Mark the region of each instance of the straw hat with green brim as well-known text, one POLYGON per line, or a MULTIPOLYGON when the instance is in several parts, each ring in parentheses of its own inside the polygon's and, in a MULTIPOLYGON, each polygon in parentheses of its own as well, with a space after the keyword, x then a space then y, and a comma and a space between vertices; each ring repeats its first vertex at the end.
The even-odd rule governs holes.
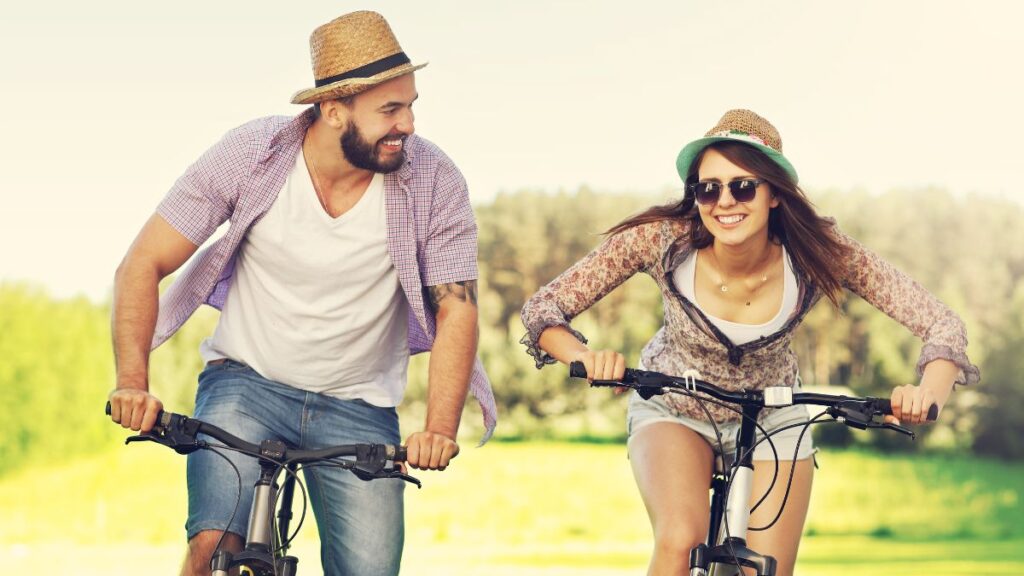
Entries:
POLYGON ((764 153, 786 171, 795 183, 799 182, 795 167, 782 155, 782 141, 776 128, 768 121, 749 110, 737 109, 726 112, 717 125, 707 132, 704 137, 687 144, 680 152, 677 158, 677 170, 684 183, 690 172, 693 163, 703 150, 712 144, 726 141, 747 143, 764 153))
POLYGON ((388 23, 380 14, 369 11, 360 11, 344 15, 314 30, 310 38, 310 45, 315 87, 297 92, 290 101, 295 104, 307 104, 352 96, 381 83, 424 67, 426 63, 414 65, 402 50, 388 23))

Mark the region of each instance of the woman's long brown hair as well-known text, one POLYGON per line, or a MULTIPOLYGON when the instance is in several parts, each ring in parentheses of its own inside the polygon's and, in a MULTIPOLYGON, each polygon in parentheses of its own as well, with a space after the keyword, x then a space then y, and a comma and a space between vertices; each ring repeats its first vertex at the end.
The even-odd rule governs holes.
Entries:
MULTIPOLYGON (((833 222, 818 215, 810 201, 785 170, 756 148, 739 142, 718 142, 711 145, 695 158, 686 180, 687 184, 697 181, 698 169, 707 149, 715 149, 730 161, 768 183, 780 204, 770 212, 768 222, 769 239, 780 241, 786 248, 801 272, 838 308, 842 291, 841 268, 847 260, 848 248, 840 242, 832 232, 833 222)), ((605 234, 615 234, 639 225, 662 220, 673 220, 690 223, 686 233, 691 244, 697 249, 711 246, 715 237, 704 227, 693 194, 685 193, 682 201, 652 207, 619 223, 608 230, 605 234)))

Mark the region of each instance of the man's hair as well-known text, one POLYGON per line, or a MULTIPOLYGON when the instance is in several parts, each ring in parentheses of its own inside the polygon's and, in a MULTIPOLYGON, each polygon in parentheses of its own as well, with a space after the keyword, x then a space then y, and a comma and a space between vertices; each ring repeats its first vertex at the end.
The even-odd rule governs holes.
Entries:
MULTIPOLYGON (((332 100, 336 100, 345 106, 350 108, 354 101, 355 95, 352 95, 341 98, 334 99, 332 100)), ((318 101, 313 104, 313 110, 314 120, 318 119, 322 116, 321 107, 321 102, 318 101)))

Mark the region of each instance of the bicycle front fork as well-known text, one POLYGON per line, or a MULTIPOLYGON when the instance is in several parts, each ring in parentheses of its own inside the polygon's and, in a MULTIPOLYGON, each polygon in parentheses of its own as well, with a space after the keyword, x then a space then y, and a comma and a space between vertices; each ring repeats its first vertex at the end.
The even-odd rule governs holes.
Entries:
POLYGON ((740 566, 754 568, 756 576, 776 576, 777 562, 772 556, 762 555, 748 548, 742 538, 729 538, 722 544, 713 548, 708 548, 705 544, 701 544, 691 550, 690 559, 690 576, 744 576, 740 566))
MULTIPOLYGON (((753 469, 751 462, 737 464, 732 471, 731 487, 728 492, 728 497, 724 513, 724 523, 720 526, 716 526, 722 518, 713 514, 711 521, 711 534, 715 537, 708 540, 718 544, 713 546, 701 544, 690 551, 690 576, 743 576, 741 566, 755 568, 757 576, 775 576, 777 563, 773 557, 760 554, 748 548, 745 540, 749 523, 749 504, 752 491, 753 469)), ((727 482, 713 481, 715 503, 712 510, 718 510, 721 503, 721 490, 727 482)))
POLYGON ((244 552, 235 559, 229 551, 219 550, 214 556, 211 562, 212 576, 228 576, 230 568, 238 566, 245 566, 258 569, 254 574, 272 574, 278 576, 296 576, 298 559, 290 555, 275 559, 273 568, 263 563, 249 563, 243 558, 244 552))
MULTIPOLYGON (((273 519, 274 505, 277 500, 278 486, 275 481, 277 473, 277 466, 271 461, 261 459, 261 474, 254 487, 254 495, 250 512, 245 549, 236 556, 225 550, 218 550, 211 561, 212 576, 228 576, 228 571, 232 568, 246 565, 255 575, 296 576, 298 559, 289 555, 276 558, 273 548, 273 519)), ((290 510, 291 495, 286 488, 287 506, 290 510)))

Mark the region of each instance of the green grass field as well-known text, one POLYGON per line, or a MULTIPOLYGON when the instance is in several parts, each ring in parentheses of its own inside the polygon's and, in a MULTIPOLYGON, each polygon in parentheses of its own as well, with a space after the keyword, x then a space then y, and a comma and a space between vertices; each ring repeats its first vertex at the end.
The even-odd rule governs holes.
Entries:
MULTIPOLYGON (((446 473, 420 473, 425 488, 407 490, 407 541, 403 574, 456 574, 624 575, 644 572, 651 543, 649 528, 622 446, 560 443, 493 443, 481 449, 467 448, 446 473)), ((798 567, 799 575, 902 575, 1024 574, 1024 466, 965 458, 881 456, 869 453, 832 450, 820 455, 812 507, 798 567)), ((93 458, 33 468, 0 479, 0 552, 8 573, 175 574, 183 549, 184 459, 156 445, 135 445, 93 458)), ((295 549, 304 575, 320 574, 315 528, 307 524, 295 549)))

